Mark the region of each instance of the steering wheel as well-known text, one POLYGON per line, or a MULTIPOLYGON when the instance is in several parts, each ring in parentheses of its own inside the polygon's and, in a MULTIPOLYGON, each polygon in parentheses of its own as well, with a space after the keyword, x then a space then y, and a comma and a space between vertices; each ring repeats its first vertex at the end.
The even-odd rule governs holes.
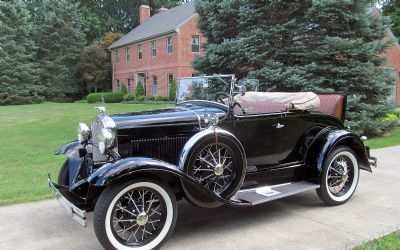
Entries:
POLYGON ((223 97, 224 97, 228 98, 229 101, 229 96, 229 95, 225 93, 217 93, 215 96, 215 101, 217 102, 219 101, 223 104, 228 105, 224 102, 223 97))

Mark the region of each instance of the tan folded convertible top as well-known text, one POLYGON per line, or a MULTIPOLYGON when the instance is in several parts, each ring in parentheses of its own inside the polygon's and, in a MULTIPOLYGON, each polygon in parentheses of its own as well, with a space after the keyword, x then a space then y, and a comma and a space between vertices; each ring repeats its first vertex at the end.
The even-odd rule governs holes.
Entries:
POLYGON ((243 103, 250 102, 261 102, 280 103, 284 104, 288 109, 295 110, 301 110, 308 111, 317 109, 320 105, 320 99, 315 93, 311 92, 296 92, 292 93, 288 92, 253 92, 249 91, 244 96, 236 95, 234 99, 240 103, 245 102, 243 103))

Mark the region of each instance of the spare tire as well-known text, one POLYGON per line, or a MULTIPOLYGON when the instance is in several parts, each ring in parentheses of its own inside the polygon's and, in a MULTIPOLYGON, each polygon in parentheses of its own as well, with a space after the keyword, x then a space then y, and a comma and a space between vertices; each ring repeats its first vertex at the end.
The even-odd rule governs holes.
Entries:
MULTIPOLYGON (((199 140, 189 153, 184 168, 184 172, 186 173, 206 188, 226 199, 229 198, 235 194, 242 184, 245 176, 245 164, 244 153, 239 143, 232 138, 222 135, 218 135, 216 140, 216 136, 208 136, 199 140)), ((192 195, 199 193, 184 185, 185 193, 192 195)), ((197 204, 195 201, 196 205, 205 206, 202 204, 197 204)), ((191 200, 193 203, 193 196, 191 200)))

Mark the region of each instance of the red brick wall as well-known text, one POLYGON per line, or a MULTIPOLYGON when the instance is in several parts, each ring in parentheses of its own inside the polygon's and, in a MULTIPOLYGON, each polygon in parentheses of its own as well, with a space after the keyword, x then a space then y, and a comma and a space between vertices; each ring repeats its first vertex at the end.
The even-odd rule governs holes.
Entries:
POLYGON ((127 84, 129 77, 131 80, 131 92, 134 93, 135 91, 137 79, 136 80, 137 73, 145 73, 147 77, 146 80, 146 95, 152 95, 153 85, 153 75, 157 76, 157 95, 168 96, 168 87, 167 74, 173 74, 175 80, 181 77, 190 77, 195 72, 191 66, 191 62, 198 53, 193 53, 191 48, 193 35, 199 35, 201 44, 206 43, 206 39, 201 34, 197 27, 197 14, 178 28, 178 32, 142 42, 119 48, 119 63, 116 63, 115 52, 115 48, 112 52, 113 72, 113 91, 117 92, 116 80, 120 80, 120 84, 127 84), (172 36, 173 48, 172 54, 167 53, 167 37, 172 36), (157 55, 152 57, 151 45, 151 41, 156 41, 157 45, 157 55), (142 44, 143 55, 143 59, 138 59, 138 45, 142 44), (130 47, 130 61, 126 61, 126 47, 130 47))
POLYGON ((400 80, 399 76, 400 72, 400 47, 397 43, 390 48, 386 50, 385 56, 387 61, 387 65, 395 69, 398 80, 396 84, 396 106, 399 107, 400 107, 400 80))

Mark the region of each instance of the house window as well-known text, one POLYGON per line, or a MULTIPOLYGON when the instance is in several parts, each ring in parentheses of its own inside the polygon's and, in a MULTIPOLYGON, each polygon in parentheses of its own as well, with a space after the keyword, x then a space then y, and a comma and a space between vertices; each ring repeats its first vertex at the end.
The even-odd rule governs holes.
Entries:
POLYGON ((130 49, 128 46, 126 49, 126 61, 129 62, 130 60, 130 49))
POLYGON ((118 78, 116 81, 116 89, 119 93, 120 89, 120 82, 118 78))
POLYGON ((138 48, 138 59, 142 59, 143 54, 143 50, 142 45, 138 45, 137 50, 138 48))
POLYGON ((119 51, 117 48, 115 51, 115 59, 116 63, 119 63, 119 51))
POLYGON ((129 77, 127 80, 127 87, 128 93, 131 93, 131 80, 129 77))
POLYGON ((173 48, 172 37, 168 37, 166 38, 167 40, 167 53, 170 54, 173 52, 173 48))
POLYGON ((152 91, 152 95, 155 96, 157 95, 157 76, 152 75, 154 76, 152 76, 153 86, 152 91))
POLYGON ((192 52, 197 53, 201 52, 200 51, 200 36, 192 36, 192 52))
POLYGON ((152 55, 153 57, 156 56, 157 52, 157 48, 156 41, 152 41, 151 44, 152 55))

